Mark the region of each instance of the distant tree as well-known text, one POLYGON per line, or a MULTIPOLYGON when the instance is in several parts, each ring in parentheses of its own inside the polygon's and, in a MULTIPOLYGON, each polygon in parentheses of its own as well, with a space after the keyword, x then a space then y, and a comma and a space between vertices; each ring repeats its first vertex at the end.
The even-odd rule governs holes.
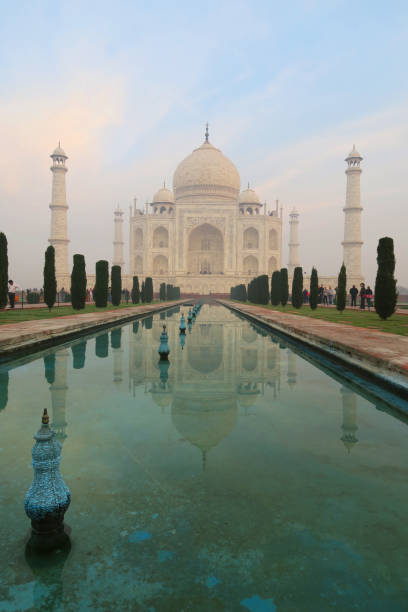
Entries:
POLYGON ((289 291, 288 272, 287 268, 281 268, 280 275, 280 284, 281 282, 280 295, 281 305, 286 306, 289 296, 289 291))
POLYGON ((338 276, 337 291, 336 308, 342 313, 346 306, 347 290, 347 279, 346 268, 343 262, 338 276))
POLYGON ((303 272, 302 267, 295 267, 292 285, 292 306, 298 309, 301 308, 303 301, 303 272))
POLYGON ((148 303, 152 302, 153 298, 153 285, 152 278, 148 276, 145 280, 145 302, 149 302, 148 303))
POLYGON ((94 295, 95 305, 98 307, 106 307, 108 299, 109 271, 109 263, 105 260, 99 260, 96 264, 96 278, 95 282, 94 295))
POLYGON ((112 304, 115 306, 119 306, 121 301, 122 289, 121 271, 121 267, 117 265, 111 267, 111 288, 112 304))
POLYGON ((271 301, 272 305, 276 306, 280 304, 281 300, 281 275, 280 271, 276 270, 272 273, 271 286, 271 301))
POLYGON ((146 302, 145 287, 145 283, 146 282, 142 281, 141 292, 141 302, 144 303, 146 302))
POLYGON ((140 300, 140 292, 139 285, 138 276, 133 276, 133 284, 131 294, 132 303, 134 304, 138 304, 140 300))
POLYGON ((384 237, 379 240, 377 251, 377 260, 378 268, 376 277, 374 298, 375 302, 375 309, 380 318, 385 320, 391 316, 395 311, 398 295, 396 285, 396 281, 394 277, 395 265, 395 260, 393 239, 388 237, 384 237))
POLYGON ((85 259, 83 255, 79 254, 75 254, 73 257, 73 267, 71 277, 71 299, 72 307, 77 310, 84 309, 86 300, 86 282, 85 259))
POLYGON ((311 309, 314 310, 317 308, 318 300, 318 275, 317 270, 314 266, 312 269, 310 281, 310 298, 309 300, 311 309))
POLYGON ((47 305, 50 311, 54 305, 56 300, 57 286, 56 276, 55 269, 55 250, 53 246, 49 246, 46 250, 45 255, 45 262, 43 274, 44 286, 44 301, 47 305))
POLYGON ((0 309, 7 307, 8 297, 8 250, 7 239, 4 233, 0 232, 0 309))

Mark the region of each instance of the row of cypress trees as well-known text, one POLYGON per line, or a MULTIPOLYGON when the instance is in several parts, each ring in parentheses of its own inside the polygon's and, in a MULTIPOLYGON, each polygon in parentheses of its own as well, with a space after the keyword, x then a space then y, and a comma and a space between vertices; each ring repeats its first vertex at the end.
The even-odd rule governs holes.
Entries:
MULTIPOLYGON (((395 311, 398 295, 394 276, 395 266, 395 260, 393 240, 387 236, 379 240, 377 251, 377 261, 378 267, 375 284, 374 303, 377 314, 384 320, 390 317, 395 311)), ((269 298, 266 274, 252 280, 249 284, 248 291, 243 283, 231 288, 230 293, 231 300, 248 301, 260 304, 268 304, 269 298)), ((270 297, 272 305, 276 306, 280 305, 285 306, 289 299, 288 272, 286 268, 272 273, 270 297)), ((302 267, 295 267, 293 276, 291 300, 292 306, 298 309, 303 306, 303 272, 302 267)), ((347 271, 343 262, 338 277, 336 300, 336 308, 341 312, 345 309, 347 301, 347 271)), ((316 310, 318 303, 319 283, 317 270, 314 266, 311 271, 309 304, 311 309, 316 310)))

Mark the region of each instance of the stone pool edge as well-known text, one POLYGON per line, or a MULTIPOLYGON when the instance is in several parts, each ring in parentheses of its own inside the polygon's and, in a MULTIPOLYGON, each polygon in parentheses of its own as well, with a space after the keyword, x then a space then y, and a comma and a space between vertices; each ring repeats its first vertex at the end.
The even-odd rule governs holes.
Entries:
MULTIPOLYGON (((270 318, 257 313, 252 312, 252 308, 262 309, 262 306, 252 306, 245 304, 244 309, 237 304, 219 299, 218 303, 268 328, 305 346, 315 350, 332 360, 339 362, 374 380, 378 384, 389 389, 406 399, 408 392, 408 372, 401 368, 397 364, 359 350, 343 342, 339 342, 328 337, 311 332, 298 329, 290 324, 271 320, 270 318)), ((265 310, 266 315, 271 313, 265 310)), ((298 315, 285 315, 294 317, 298 315)), ((406 411, 400 410, 406 415, 406 411)))
POLYGON ((183 300, 164 302, 150 306, 138 306, 98 313, 87 313, 75 315, 70 315, 36 321, 21 322, 13 324, 5 324, 0 327, 0 364, 23 354, 34 353, 44 349, 102 329, 137 319, 190 302, 192 298, 183 300), (47 329, 43 327, 48 323, 49 325, 47 329), (27 325, 32 331, 26 330, 27 325))

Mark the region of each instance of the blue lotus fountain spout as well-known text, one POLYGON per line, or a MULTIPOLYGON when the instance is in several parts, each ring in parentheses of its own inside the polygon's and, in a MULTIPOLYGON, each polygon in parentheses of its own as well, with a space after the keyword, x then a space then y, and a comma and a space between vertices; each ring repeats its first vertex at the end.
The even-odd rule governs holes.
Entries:
POLYGON ((179 327, 180 333, 181 334, 185 334, 186 332, 186 323, 185 321, 184 314, 182 314, 179 327))
POLYGON ((191 308, 189 310, 187 320, 188 318, 188 320, 189 325, 192 321, 193 316, 191 308))
POLYGON ((170 352, 169 346, 168 343, 168 335, 166 331, 166 327, 167 326, 163 325, 163 330, 160 336, 160 345, 158 351, 158 352, 160 356, 160 360, 168 360, 168 356, 170 352))
POLYGON ((61 444, 56 440, 54 431, 49 427, 49 417, 45 408, 44 410, 41 427, 34 436, 35 441, 32 451, 32 464, 34 471, 34 478, 25 498, 24 508, 27 515, 31 520, 31 536, 28 546, 39 551, 50 551, 66 544, 69 539, 70 529, 64 523, 64 516, 69 506, 71 499, 70 492, 63 480, 59 470, 61 458, 61 444))

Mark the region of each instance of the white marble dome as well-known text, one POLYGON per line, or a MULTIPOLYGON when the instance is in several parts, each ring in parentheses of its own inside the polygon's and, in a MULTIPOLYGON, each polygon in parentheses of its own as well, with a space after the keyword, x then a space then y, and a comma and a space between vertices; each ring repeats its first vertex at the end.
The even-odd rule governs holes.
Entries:
POLYGON ((258 196, 256 192, 252 189, 248 187, 248 188, 240 193, 239 198, 239 203, 242 204, 255 204, 259 205, 260 201, 258 196))
POLYGON ((174 196, 172 191, 164 187, 157 191, 153 198, 153 204, 169 203, 173 204, 174 202, 174 196))
POLYGON ((173 188, 176 200, 193 199, 204 199, 213 201, 220 200, 237 200, 240 188, 240 177, 236 167, 222 152, 206 140, 200 147, 196 149, 178 165, 173 178, 173 188))

